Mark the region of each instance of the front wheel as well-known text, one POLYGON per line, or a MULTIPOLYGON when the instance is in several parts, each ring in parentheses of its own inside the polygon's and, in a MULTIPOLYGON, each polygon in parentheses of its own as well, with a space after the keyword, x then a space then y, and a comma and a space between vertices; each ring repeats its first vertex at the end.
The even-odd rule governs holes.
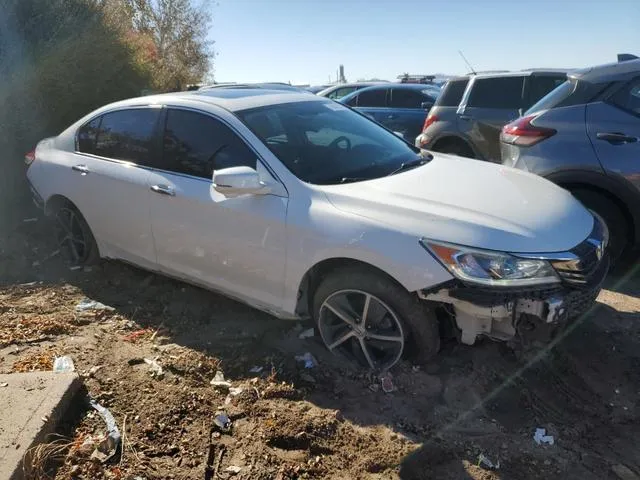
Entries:
POLYGON ((407 351, 415 354, 419 361, 423 362, 433 357, 439 350, 440 340, 437 320, 434 312, 427 308, 420 300, 380 273, 362 267, 350 267, 333 272, 323 279, 314 296, 313 315, 324 343, 331 352, 338 352, 372 370, 384 371, 396 364, 407 351))

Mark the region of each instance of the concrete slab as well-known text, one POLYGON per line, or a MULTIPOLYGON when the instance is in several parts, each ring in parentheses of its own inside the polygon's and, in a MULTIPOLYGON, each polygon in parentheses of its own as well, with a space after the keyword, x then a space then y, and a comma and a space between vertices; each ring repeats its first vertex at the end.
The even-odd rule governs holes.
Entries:
POLYGON ((24 478, 22 464, 22 460, 26 452, 33 446, 44 441, 47 435, 54 432, 58 424, 66 413, 74 396, 80 388, 81 382, 77 374, 73 373, 33 372, 26 373, 0 374, 0 480, 20 480, 24 478))

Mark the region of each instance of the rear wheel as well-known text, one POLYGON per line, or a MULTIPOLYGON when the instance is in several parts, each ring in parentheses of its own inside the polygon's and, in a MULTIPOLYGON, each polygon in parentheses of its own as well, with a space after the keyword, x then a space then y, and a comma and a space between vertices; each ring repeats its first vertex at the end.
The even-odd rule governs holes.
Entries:
POLYGON ((590 190, 580 189, 570 191, 584 206, 600 215, 606 223, 609 230, 610 237, 608 250, 611 258, 612 267, 629 251, 631 245, 629 224, 623 212, 617 204, 602 194, 590 190))
POLYGON ((61 251, 72 265, 91 265, 97 263, 100 257, 97 244, 89 226, 82 215, 74 205, 69 202, 62 202, 53 212, 54 227, 56 234, 56 238, 61 251))
POLYGON ((437 353, 440 343, 438 324, 435 314, 415 297, 384 275, 366 268, 350 267, 333 272, 323 279, 314 296, 313 315, 324 343, 330 351, 342 354, 368 368, 379 371, 387 370, 399 361, 405 352, 414 353, 419 361, 425 362, 437 353))

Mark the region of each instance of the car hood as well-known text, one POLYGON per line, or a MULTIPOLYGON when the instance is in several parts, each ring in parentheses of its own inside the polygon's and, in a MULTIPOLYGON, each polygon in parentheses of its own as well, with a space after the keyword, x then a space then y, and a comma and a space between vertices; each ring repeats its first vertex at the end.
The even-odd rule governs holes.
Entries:
POLYGON ((570 193, 541 177, 504 166, 448 155, 436 153, 431 161, 423 166, 387 177, 356 183, 321 187, 332 204, 340 210, 364 217, 416 236, 479 248, 518 253, 559 252, 569 250, 587 238, 593 227, 593 216, 570 193))

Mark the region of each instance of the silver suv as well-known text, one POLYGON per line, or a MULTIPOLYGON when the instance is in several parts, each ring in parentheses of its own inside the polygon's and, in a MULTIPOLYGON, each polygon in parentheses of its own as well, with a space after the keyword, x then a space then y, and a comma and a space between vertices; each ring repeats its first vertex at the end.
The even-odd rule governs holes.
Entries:
POLYGON ((415 146, 422 148, 500 163, 499 135, 502 127, 519 116, 525 110, 566 80, 566 71, 538 70, 532 71, 482 73, 452 79, 447 82, 425 121, 422 132, 415 140, 415 146))
POLYGON ((567 81, 532 107, 520 118, 504 127, 501 137, 502 157, 503 164, 541 175, 572 192, 582 203, 605 219, 611 233, 610 250, 613 261, 619 259, 626 253, 631 253, 640 242, 640 58, 622 54, 619 60, 633 59, 572 72, 567 81))

